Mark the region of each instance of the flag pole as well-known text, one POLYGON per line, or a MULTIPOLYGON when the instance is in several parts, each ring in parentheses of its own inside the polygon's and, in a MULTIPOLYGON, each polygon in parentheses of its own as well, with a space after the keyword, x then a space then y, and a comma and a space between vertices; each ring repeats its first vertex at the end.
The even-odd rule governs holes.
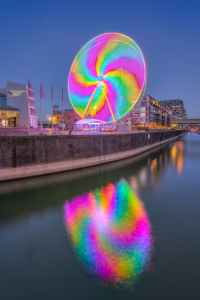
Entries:
POLYGON ((28 108, 28 136, 30 134, 29 131, 29 126, 30 128, 29 123, 29 76, 28 79, 28 104, 27 102, 28 108))
POLYGON ((52 101, 52 136, 53 134, 53 85, 51 81, 51 87, 52 101))
POLYGON ((63 89, 63 83, 62 86, 62 132, 64 130, 64 126, 63 113, 63 104, 64 100, 63 89))
POLYGON ((40 110, 41 116, 40 114, 41 125, 40 123, 41 127, 41 134, 42 132, 42 107, 41 94, 41 78, 40 80, 40 110))

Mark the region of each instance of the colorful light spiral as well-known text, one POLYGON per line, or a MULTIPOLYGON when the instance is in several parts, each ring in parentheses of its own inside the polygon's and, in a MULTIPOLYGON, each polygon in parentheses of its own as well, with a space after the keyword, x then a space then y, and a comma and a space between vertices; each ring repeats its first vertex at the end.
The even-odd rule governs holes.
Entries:
POLYGON ((118 120, 128 113, 131 108, 142 99, 146 86, 147 78, 146 65, 144 57, 140 48, 133 40, 126 36, 118 33, 108 33, 96 37, 88 42, 80 51, 77 55, 71 67, 68 80, 68 85, 69 97, 73 107, 80 116, 84 118, 89 114, 94 118, 109 122, 118 120))
POLYGON ((71 202, 67 201, 64 206, 64 218, 65 226, 77 255, 79 259, 90 274, 102 282, 117 288, 130 289, 134 289, 136 284, 150 268, 151 264, 153 239, 151 225, 142 202, 141 202, 125 180, 120 180, 118 183, 109 185, 75 198, 71 202))

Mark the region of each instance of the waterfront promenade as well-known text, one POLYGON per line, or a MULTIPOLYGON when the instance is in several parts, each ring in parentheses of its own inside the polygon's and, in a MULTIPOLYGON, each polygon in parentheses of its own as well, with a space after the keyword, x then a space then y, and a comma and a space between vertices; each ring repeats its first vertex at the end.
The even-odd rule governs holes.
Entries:
POLYGON ((71 135, 77 136, 84 135, 100 135, 121 134, 135 134, 145 132, 149 133, 153 132, 172 131, 168 129, 152 129, 148 131, 143 130, 143 129, 139 130, 121 131, 108 131, 88 130, 74 131, 72 130, 70 134, 68 129, 63 131, 56 128, 53 129, 53 132, 51 128, 43 128, 41 134, 41 130, 40 128, 34 129, 30 129, 28 133, 27 128, 1 128, 0 126, 0 137, 3 136, 36 136, 40 135, 49 136, 59 136, 66 135, 64 136, 71 135))
POLYGON ((3 136, 37 136, 42 135, 47 136, 60 136, 65 135, 63 136, 72 135, 76 136, 85 135, 97 135, 116 134, 128 134, 126 133, 133 134, 138 133, 145 132, 145 130, 129 131, 104 131, 90 130, 74 131, 72 130, 70 134, 69 131, 70 130, 63 130, 65 131, 59 130, 55 130, 55 128, 52 132, 52 129, 46 128, 43 129, 41 135, 41 130, 39 128, 37 129, 30 129, 29 133, 28 134, 27 128, 21 128, 16 130, 12 128, 6 129, 1 129, 0 127, 0 137, 3 136))

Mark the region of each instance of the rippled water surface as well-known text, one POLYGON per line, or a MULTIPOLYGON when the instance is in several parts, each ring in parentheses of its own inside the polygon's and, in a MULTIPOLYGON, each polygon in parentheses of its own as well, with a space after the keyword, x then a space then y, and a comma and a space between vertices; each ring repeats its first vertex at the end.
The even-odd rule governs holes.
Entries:
POLYGON ((97 300, 120 299, 165 299, 200 299, 200 233, 200 184, 199 180, 200 164, 200 135, 190 133, 177 141, 152 150, 132 158, 96 167, 55 175, 0 184, 0 299, 49 299, 93 299, 97 300))

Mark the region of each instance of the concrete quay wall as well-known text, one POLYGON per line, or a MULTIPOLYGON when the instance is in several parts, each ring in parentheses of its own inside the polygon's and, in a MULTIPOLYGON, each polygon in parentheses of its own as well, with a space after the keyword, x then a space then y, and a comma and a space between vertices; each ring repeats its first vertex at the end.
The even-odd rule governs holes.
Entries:
POLYGON ((17 137, 0 137, 0 181, 10 180, 54 173, 92 166, 125 158, 141 153, 150 149, 171 141, 186 133, 183 131, 164 131, 162 132, 136 133, 123 134, 70 136, 39 136, 17 137))

